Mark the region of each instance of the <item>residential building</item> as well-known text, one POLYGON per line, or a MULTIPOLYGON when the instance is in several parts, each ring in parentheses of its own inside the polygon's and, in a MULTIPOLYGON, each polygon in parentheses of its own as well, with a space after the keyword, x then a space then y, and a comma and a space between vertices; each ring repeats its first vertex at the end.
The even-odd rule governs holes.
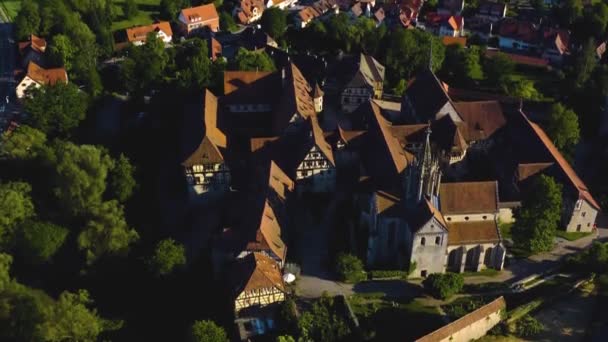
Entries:
POLYGON ((16 87, 16 95, 19 100, 27 96, 27 91, 34 88, 38 88, 44 85, 54 85, 58 83, 68 83, 68 77, 65 68, 53 68, 47 69, 43 68, 31 60, 27 67, 26 74, 16 87))
POLYGON ((282 10, 285 10, 294 6, 297 4, 298 0, 268 0, 266 3, 266 8, 269 8, 276 7, 282 10))
POLYGON ((202 108, 199 113, 193 113, 186 118, 184 130, 183 153, 184 157, 181 164, 184 169, 185 175, 189 186, 190 194, 194 196, 212 192, 224 192, 230 190, 231 178, 230 169, 227 164, 225 156, 227 145, 227 139, 225 135, 217 126, 218 114, 218 100, 209 90, 205 90, 202 108))
POLYGON ((542 56, 543 58, 548 60, 554 64, 561 64, 566 56, 570 55, 570 33, 566 30, 558 30, 548 29, 543 32, 544 36, 544 45, 543 43, 544 50, 542 56))
POLYGON ((21 59, 22 67, 27 68, 29 62, 33 62, 40 66, 44 66, 44 54, 46 50, 47 44, 45 39, 32 34, 27 41, 19 42, 18 46, 21 59))
POLYGON ((216 61, 218 58, 222 58, 223 57, 222 52, 222 46, 220 42, 216 39, 214 37, 210 37, 207 42, 208 42, 208 45, 209 57, 212 61, 216 61))
POLYGON ((150 25, 142 26, 138 26, 126 29, 126 37, 128 42, 136 46, 144 45, 146 41, 149 34, 153 32, 156 33, 157 37, 161 40, 166 44, 171 43, 173 33, 169 22, 165 21, 161 21, 150 25))
POLYGON ((244 25, 254 23, 252 22, 258 21, 261 17, 265 8, 264 0, 240 0, 240 5, 235 8, 235 15, 240 23, 244 25))
POLYGON ((430 31, 440 36, 457 37, 463 35, 464 31, 464 17, 457 15, 442 14, 434 12, 426 14, 425 23, 425 30, 430 31))
POLYGON ((279 303, 285 300, 286 289, 283 280, 280 268, 275 261, 260 253, 251 253, 246 257, 238 261, 233 268, 231 272, 231 288, 234 300, 234 308, 237 313, 242 310, 254 308, 261 308, 275 303, 279 303))
POLYGON ((506 17, 507 9, 507 3, 501 2, 488 1, 484 1, 479 4, 477 15, 476 13, 476 17, 485 19, 493 23, 501 20, 506 17))
POLYGON ((371 56, 361 54, 359 60, 358 67, 355 71, 354 74, 342 92, 341 99, 342 110, 348 113, 352 112, 363 103, 372 98, 381 98, 383 93, 383 86, 385 74, 385 67, 371 56))
POLYGON ((463 0, 443 0, 439 2, 439 6, 438 7, 437 12, 442 15, 451 15, 460 16, 462 11, 463 10, 465 5, 465 1, 463 0))
POLYGON ((519 20, 512 18, 506 18, 500 23, 499 34, 499 49, 527 51, 535 51, 539 48, 540 40, 539 26, 529 21, 519 20))
POLYGON ((219 31, 219 17, 214 3, 203 5, 186 9, 182 9, 178 17, 178 24, 183 34, 187 36, 201 32, 206 28, 213 32, 219 31))
POLYGON ((448 233, 447 260, 446 266, 447 270, 452 272, 479 271, 487 268, 502 269, 505 255, 505 249, 502 245, 502 241, 498 227, 497 218, 499 210, 498 205, 498 186, 496 181, 481 182, 442 183, 440 188, 439 195, 440 210, 447 224, 448 233))

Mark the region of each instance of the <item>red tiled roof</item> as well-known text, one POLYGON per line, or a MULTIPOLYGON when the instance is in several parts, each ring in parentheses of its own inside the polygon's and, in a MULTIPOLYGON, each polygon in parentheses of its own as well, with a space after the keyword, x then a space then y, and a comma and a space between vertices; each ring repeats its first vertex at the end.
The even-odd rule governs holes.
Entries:
POLYGON ((204 5, 190 8, 182 9, 181 13, 187 22, 187 23, 191 23, 202 22, 219 18, 215 5, 213 3, 204 5))
POLYGON ((47 85, 53 85, 59 82, 67 83, 68 81, 67 74, 65 68, 59 68, 45 69, 41 67, 34 62, 30 61, 27 68, 27 76, 33 80, 40 84, 47 85))
POLYGON ((130 42, 140 41, 144 41, 147 39, 147 35, 151 32, 156 32, 161 31, 165 33, 168 37, 172 37, 172 32, 171 28, 170 23, 166 21, 155 23, 150 25, 142 26, 138 26, 126 29, 127 39, 130 42))
POLYGON ((47 43, 45 39, 32 34, 30 36, 28 41, 20 42, 18 43, 20 53, 22 53, 23 55, 24 50, 29 47, 33 50, 39 53, 44 53, 47 46, 47 43))
POLYGON ((442 183, 440 186, 440 210, 444 215, 457 214, 490 213, 494 213, 498 211, 498 204, 497 181, 485 181, 483 182, 472 182, 442 183))
POLYGON ((541 58, 515 54, 501 52, 497 50, 490 50, 486 49, 485 54, 486 57, 491 58, 495 56, 500 53, 505 55, 514 62, 518 64, 533 66, 538 67, 546 67, 549 65, 549 61, 545 59, 541 58))

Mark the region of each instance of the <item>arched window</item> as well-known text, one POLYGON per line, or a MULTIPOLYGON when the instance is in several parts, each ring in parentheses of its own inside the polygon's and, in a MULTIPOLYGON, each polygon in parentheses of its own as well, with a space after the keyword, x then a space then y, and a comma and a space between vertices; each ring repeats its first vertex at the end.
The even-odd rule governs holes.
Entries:
POLYGON ((426 242, 426 238, 424 237, 422 237, 421 240, 421 245, 424 246, 426 242))
POLYGON ((440 245, 441 243, 441 237, 439 236, 438 235, 435 239, 435 243, 436 245, 440 245))

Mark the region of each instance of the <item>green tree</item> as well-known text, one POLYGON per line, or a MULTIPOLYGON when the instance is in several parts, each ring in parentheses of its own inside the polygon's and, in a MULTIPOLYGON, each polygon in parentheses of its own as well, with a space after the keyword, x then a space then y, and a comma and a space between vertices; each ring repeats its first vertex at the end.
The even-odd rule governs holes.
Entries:
POLYGON ((28 183, 20 182, 11 182, 9 183, 0 184, 0 246, 11 244, 14 240, 16 227, 19 223, 35 214, 34 205, 30 197, 31 187, 28 183))
POLYGON ((55 305, 43 308, 45 319, 43 323, 37 326, 36 334, 42 341, 96 341, 98 336, 104 329, 104 320, 100 318, 95 310, 90 310, 87 306, 93 302, 86 290, 80 290, 76 293, 64 292, 60 295, 58 300, 55 305))
POLYGON ((537 320, 533 317, 529 315, 525 315, 519 319, 516 323, 515 330, 516 335, 521 337, 528 338, 534 337, 541 333, 544 329, 544 326, 537 320))
POLYGON ((404 95, 408 85, 406 80, 404 79, 402 79, 398 81, 394 89, 394 91, 395 95, 402 96, 404 95))
POLYGON ((523 195, 521 207, 515 212, 516 222, 512 229, 512 237, 514 242, 517 247, 532 253, 537 253, 553 249, 553 242, 560 219, 562 204, 562 188, 554 179, 548 176, 542 175, 533 179, 529 185, 525 187, 523 195))
POLYGON ((114 166, 110 172, 110 179, 109 184, 113 197, 117 199, 120 202, 124 202, 130 198, 136 186, 136 182, 134 178, 135 168, 124 154, 121 154, 115 162, 114 166))
POLYGON ((72 62, 76 53, 75 48, 70 39, 67 35, 59 34, 52 37, 52 41, 48 49, 48 53, 49 59, 52 64, 59 66, 64 66, 69 73, 72 69, 72 62))
POLYGON ((413 30, 397 29, 392 32, 388 38, 388 45, 386 51, 385 65, 387 69, 386 73, 388 78, 394 83, 401 79, 409 79, 418 71, 429 66, 429 57, 432 56, 431 63, 431 69, 435 72, 441 68, 445 57, 445 48, 439 39, 428 33, 420 30, 413 30), (432 55, 430 52, 432 43, 432 55))
POLYGON ((515 63, 505 54, 500 52, 490 58, 486 58, 483 64, 483 71, 487 78, 490 84, 501 86, 511 77, 515 70, 515 63))
POLYGON ((28 220, 21 224, 21 247, 24 253, 29 260, 35 263, 48 262, 64 243, 69 232, 66 228, 47 222, 28 220))
POLYGON ((85 252, 87 263, 91 264, 103 255, 123 255, 127 253, 131 244, 135 242, 139 239, 139 235, 136 231, 129 227, 124 216, 124 208, 117 201, 113 200, 99 204, 92 209, 90 219, 77 239, 79 249, 85 252))
POLYGON ((534 86, 534 82, 530 80, 526 79, 517 78, 512 76, 510 76, 501 79, 499 85, 502 91, 509 96, 514 97, 525 99, 539 99, 543 97, 534 86))
POLYGON ((212 82, 212 63, 209 57, 209 50, 205 41, 195 38, 196 39, 189 40, 187 44, 188 47, 184 53, 183 61, 182 65, 178 66, 179 70, 177 76, 179 86, 186 91, 197 93, 210 86, 212 82))
POLYGON ((322 297, 314 303, 311 310, 302 314, 298 322, 298 326, 300 338, 304 341, 321 341, 328 342, 347 341, 351 332, 349 327, 342 315, 338 314, 335 300, 324 293, 322 297))
POLYGON ((283 36, 287 29, 287 16, 286 12, 276 7, 264 10, 261 20, 261 24, 262 30, 276 40, 283 36))
POLYGON ((146 44, 141 46, 134 46, 130 48, 128 52, 129 56, 122 64, 121 69, 121 74, 126 89, 130 92, 134 92, 136 96, 143 96, 145 91, 149 90, 161 80, 166 66, 168 62, 168 57, 165 51, 164 42, 157 36, 155 32, 151 32, 147 37, 146 44))
POLYGON ((559 103, 553 104, 549 113, 549 119, 546 127, 548 135, 549 135, 558 149, 567 151, 571 151, 578 142, 580 137, 580 131, 578 121, 578 117, 574 111, 565 107, 559 103))
POLYGON ((296 342, 296 341, 292 336, 288 335, 282 335, 277 337, 276 342, 296 342))
POLYGON ((212 321, 206 320, 200 320, 194 322, 191 328, 191 338, 193 342, 227 342, 228 340, 226 333, 223 328, 219 326, 212 321))
POLYGON ((185 249, 183 245, 172 239, 166 239, 159 242, 156 247, 154 253, 150 259, 149 264, 151 268, 157 275, 162 276, 170 274, 174 269, 185 265, 186 263, 185 249))
POLYGON ((11 281, 10 273, 9 273, 12 262, 12 256, 8 254, 2 253, 0 253, 0 293, 8 286, 11 281))
POLYGON ((38 5, 35 1, 31 0, 22 0, 21 3, 21 7, 14 21, 15 25, 15 34, 18 40, 27 40, 30 34, 38 34, 39 29, 41 20, 38 5))
POLYGON ((484 77, 480 61, 481 55, 481 50, 477 47, 473 46, 465 50, 460 44, 452 44, 446 48, 446 56, 442 70, 442 74, 446 75, 451 82, 451 84, 458 85, 471 85, 476 80, 480 80, 484 77))
POLYGON ((444 300, 449 298, 453 295, 461 291, 464 285, 464 279, 462 274, 452 273, 438 274, 440 273, 433 273, 426 278, 423 282, 424 288, 435 297, 444 300))
POLYGON ((190 0, 160 0, 160 14, 162 18, 168 20, 172 20, 176 19, 178 12, 183 8, 190 7, 190 0))
POLYGON ((241 71, 274 71, 276 68, 273 61, 267 53, 263 51, 250 51, 243 48, 239 48, 235 58, 234 69, 241 71))
POLYGON ((102 196, 106 189, 106 179, 109 171, 113 165, 113 161, 103 149, 90 145, 76 145, 70 142, 60 142, 55 145, 53 153, 46 158, 52 159, 48 161, 55 169, 54 181, 55 185, 54 192, 60 202, 69 213, 76 214, 86 213, 92 207, 102 202, 102 196))
POLYGON ((28 117, 27 121, 29 125, 42 131, 50 137, 69 137, 72 131, 85 117, 88 104, 88 99, 85 93, 79 90, 77 86, 71 83, 65 84, 60 82, 53 85, 34 88, 24 102, 24 110, 28 113, 28 117))
POLYGON ((137 4, 135 0, 126 0, 124 7, 124 11, 125 17, 129 19, 135 17, 139 12, 139 10, 137 4))
POLYGON ((237 26, 231 14, 225 11, 221 11, 219 14, 220 26, 221 31, 225 31, 232 32, 236 30, 237 30, 237 26))
POLYGON ((595 39, 590 38, 584 43, 582 48, 577 54, 570 74, 573 81, 573 86, 577 89, 582 89, 591 76, 597 64, 595 39))
POLYGON ((360 259, 355 256, 351 254, 346 254, 342 253, 337 256, 336 267, 336 271, 340 279, 340 280, 352 283, 358 282, 367 279, 367 276, 364 270, 363 264, 360 259))
POLYGON ((46 136, 43 132, 26 125, 21 125, 11 132, 6 132, 1 136, 0 143, 0 155, 13 159, 18 159, 23 160, 35 158, 39 155, 41 148, 43 148, 46 141, 46 136))

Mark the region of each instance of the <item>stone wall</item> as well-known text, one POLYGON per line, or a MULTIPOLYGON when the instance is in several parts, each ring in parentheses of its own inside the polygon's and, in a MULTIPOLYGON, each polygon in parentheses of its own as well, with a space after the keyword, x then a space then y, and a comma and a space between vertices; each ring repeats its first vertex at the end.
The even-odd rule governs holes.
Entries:
POLYGON ((455 321, 450 323, 435 331, 416 340, 416 342, 466 342, 478 339, 486 335, 486 333, 502 320, 502 312, 507 307, 503 297, 500 297, 495 300, 468 314, 455 321))

